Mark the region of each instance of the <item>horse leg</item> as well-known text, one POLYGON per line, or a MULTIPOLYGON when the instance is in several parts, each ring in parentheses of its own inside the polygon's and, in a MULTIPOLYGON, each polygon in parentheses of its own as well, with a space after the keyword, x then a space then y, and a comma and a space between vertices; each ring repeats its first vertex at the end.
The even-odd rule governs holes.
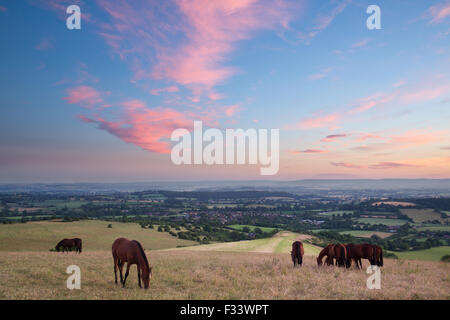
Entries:
POLYGON ((119 271, 120 275, 120 281, 122 285, 123 283, 123 268, 124 262, 119 259, 118 262, 119 271))
POLYGON ((142 288, 141 281, 141 279, 140 268, 138 264, 137 266, 138 282, 140 288, 142 288))
POLYGON ((115 280, 115 284, 117 284, 117 278, 118 260, 115 256, 114 258, 114 270, 115 280))
POLYGON ((125 285, 127 278, 129 274, 130 267, 130 263, 128 261, 127 263, 127 268, 124 279, 123 283, 123 287, 125 287, 125 285))

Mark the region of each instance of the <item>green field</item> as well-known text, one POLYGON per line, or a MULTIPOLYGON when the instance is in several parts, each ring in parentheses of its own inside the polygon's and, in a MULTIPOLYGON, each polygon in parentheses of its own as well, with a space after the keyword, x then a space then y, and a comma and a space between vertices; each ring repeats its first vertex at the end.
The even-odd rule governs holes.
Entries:
POLYGON ((244 227, 248 227, 252 233, 256 228, 262 229, 261 230, 266 233, 267 233, 271 232, 277 228, 266 227, 262 227, 249 225, 230 225, 227 227, 229 227, 236 230, 241 231, 242 231, 244 227))
POLYGON ((243 252, 272 253, 290 253, 293 241, 297 240, 301 240, 303 243, 306 255, 316 255, 320 252, 321 248, 307 243, 303 240, 310 238, 310 236, 298 234, 286 231, 281 231, 272 237, 260 239, 234 242, 219 243, 204 245, 200 245, 192 247, 180 248, 175 250, 213 251, 243 252))
POLYGON ((444 222, 449 220, 448 219, 442 219, 440 213, 438 213, 431 209, 400 209, 401 213, 406 215, 410 218, 413 219, 414 222, 418 223, 422 223, 426 221, 438 220, 442 223, 446 223, 444 222))
POLYGON ((338 233, 342 234, 346 234, 354 236, 354 237, 369 238, 373 235, 376 235, 380 237, 381 238, 386 238, 392 235, 392 233, 382 232, 371 231, 359 230, 350 230, 346 231, 342 231, 338 233))
POLYGON ((399 219, 392 219, 374 218, 359 218, 355 220, 361 223, 376 224, 383 224, 389 226, 399 226, 404 224, 408 222, 407 220, 399 219))
POLYGON ((175 247, 180 245, 185 246, 193 246, 196 242, 176 238, 165 232, 157 232, 157 226, 153 229, 142 229, 137 223, 125 223, 111 222, 95 220, 85 220, 81 221, 67 223, 54 221, 36 222, 31 222, 23 224, 0 225, 0 251, 47 251, 55 246, 62 238, 73 238, 77 237, 83 239, 83 251, 110 250, 114 240, 119 237, 124 237, 141 242, 145 249, 149 249, 154 250, 175 247), (108 224, 112 224, 112 228, 107 228, 108 224))
POLYGON ((441 257, 445 255, 450 255, 450 246, 443 246, 439 247, 436 247, 424 250, 413 251, 393 252, 396 255, 401 259, 419 260, 436 261, 440 261, 441 257))

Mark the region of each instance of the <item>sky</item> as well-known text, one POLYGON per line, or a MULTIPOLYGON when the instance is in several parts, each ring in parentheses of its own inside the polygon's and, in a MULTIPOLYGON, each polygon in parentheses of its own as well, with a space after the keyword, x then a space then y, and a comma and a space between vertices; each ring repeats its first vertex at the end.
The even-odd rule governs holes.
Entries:
POLYGON ((0 123, 0 183, 43 182, 120 182, 125 181, 353 179, 364 178, 450 178, 450 1, 270 0, 167 0, 163 1, 57 0, 0 0, 0 123), (271 176, 260 176, 260 165, 175 165, 171 160, 171 133, 178 128, 192 129, 194 120, 201 121, 205 128, 280 129, 280 160, 278 174, 271 176), (81 30, 68 30, 66 8, 74 3, 81 8, 81 30), (372 3, 380 7, 381 29, 368 29, 366 22, 370 15, 365 11, 372 3))

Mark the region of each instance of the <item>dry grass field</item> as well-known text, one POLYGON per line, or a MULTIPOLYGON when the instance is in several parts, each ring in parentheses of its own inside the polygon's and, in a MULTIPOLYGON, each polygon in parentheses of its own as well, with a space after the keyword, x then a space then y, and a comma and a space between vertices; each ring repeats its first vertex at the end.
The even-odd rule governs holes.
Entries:
MULTIPOLYGON (((292 268, 289 254, 175 250, 177 251, 146 251, 154 273, 149 290, 139 289, 135 266, 131 269, 126 289, 114 284, 113 267, 110 251, 99 251, 87 252, 80 255, 45 252, 0 252, 0 271, 2 275, 0 299, 195 299, 450 299, 450 268, 449 263, 399 260, 386 259, 385 267, 381 268, 381 290, 369 290, 366 286, 367 275, 364 270, 351 269, 347 270, 334 267, 317 267, 314 256, 306 256, 304 264, 301 268, 292 268), (81 269, 81 290, 66 289, 66 267, 72 264, 78 265, 81 269)), ((365 260, 364 269, 369 264, 365 260)))
POLYGON ((365 286, 369 275, 364 271, 369 265, 367 260, 363 260, 364 270, 344 269, 334 267, 318 267, 315 259, 320 248, 305 243, 305 253, 304 266, 293 269, 289 252, 293 240, 301 239, 305 242, 309 236, 282 231, 272 238, 180 248, 175 248, 179 244, 188 245, 193 243, 182 242, 166 233, 141 228, 134 224, 114 224, 111 230, 104 221, 84 221, 72 223, 56 224, 51 222, 0 226, 0 272, 2 279, 0 286, 0 299, 194 299, 286 299, 450 299, 450 263, 438 262, 385 259, 385 265, 381 270, 381 290, 370 290, 365 286), (132 266, 126 289, 114 284, 113 262, 110 247, 112 241, 117 235, 140 240, 144 245, 153 273, 149 290, 138 289, 136 267, 132 266), (48 248, 65 233, 81 235, 86 243, 83 254, 49 252, 48 248), (81 290, 69 290, 66 286, 68 265, 78 265, 81 270, 81 290))

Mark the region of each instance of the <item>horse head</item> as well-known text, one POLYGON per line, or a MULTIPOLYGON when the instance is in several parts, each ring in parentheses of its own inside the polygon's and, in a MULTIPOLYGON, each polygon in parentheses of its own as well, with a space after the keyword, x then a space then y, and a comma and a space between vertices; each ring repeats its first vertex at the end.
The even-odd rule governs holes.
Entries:
POLYGON ((319 258, 318 256, 317 261, 318 266, 321 266, 322 264, 322 260, 320 256, 319 258))
POLYGON ((152 277, 152 267, 149 267, 148 270, 143 270, 142 273, 142 279, 144 284, 144 288, 147 289, 149 288, 150 280, 152 277))

